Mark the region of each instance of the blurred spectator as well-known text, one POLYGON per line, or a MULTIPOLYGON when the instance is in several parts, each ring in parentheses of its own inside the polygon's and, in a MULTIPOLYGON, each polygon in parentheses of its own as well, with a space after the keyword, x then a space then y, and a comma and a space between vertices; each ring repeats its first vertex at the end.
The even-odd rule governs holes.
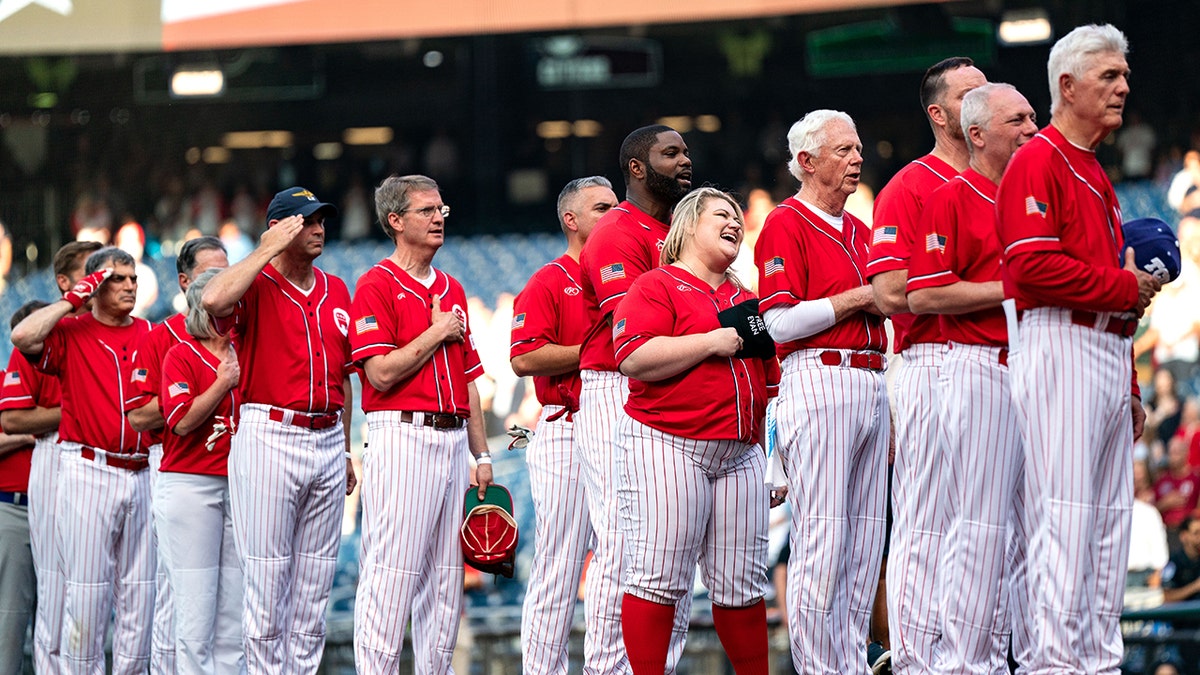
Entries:
POLYGON ((72 230, 77 240, 82 241, 96 241, 107 246, 111 238, 112 216, 105 201, 90 190, 81 193, 76 201, 76 205, 71 217, 72 230))
POLYGON ((1178 280, 1164 285, 1148 309, 1150 327, 1137 339, 1134 352, 1139 355, 1152 350, 1153 360, 1157 368, 1170 370, 1176 382, 1186 384, 1191 382, 1196 376, 1197 360, 1200 355, 1200 269, 1192 264, 1183 264, 1178 280))
POLYGON ((454 141, 448 134, 445 128, 439 127, 429 141, 425 149, 423 157, 423 164, 427 175, 439 176, 450 183, 455 182, 459 175, 459 156, 457 147, 454 141))
POLYGON ((1181 442, 1174 440, 1168 445, 1167 455, 1168 459, 1167 467, 1155 483, 1156 505, 1168 530, 1168 538, 1172 550, 1176 549, 1180 524, 1196 509, 1200 490, 1200 475, 1188 462, 1187 446, 1181 442))
POLYGON ((1194 192, 1200 185, 1200 152, 1193 149, 1184 154, 1183 167, 1171 180, 1167 194, 1167 202, 1179 212, 1186 213, 1189 209, 1184 208, 1185 199, 1189 192, 1194 192))
POLYGON ((1121 154, 1122 179, 1131 181, 1148 179, 1151 175, 1154 167, 1153 159, 1157 143, 1157 137, 1152 127, 1146 123, 1138 112, 1130 112, 1120 132, 1116 136, 1116 145, 1121 154))
POLYGON ((221 193, 210 180, 205 179, 190 199, 193 226, 200 230, 203 235, 216 235, 222 222, 223 199, 221 193))
POLYGON ((118 231, 114 241, 114 245, 130 254, 135 259, 135 269, 137 277, 137 288, 135 305, 132 315, 146 319, 150 311, 158 299, 159 289, 158 281, 154 270, 142 261, 145 245, 145 233, 140 224, 131 220, 122 225, 118 231))
MULTIPOLYGON (((235 221, 241 231, 248 234, 255 233, 259 228, 260 221, 264 221, 264 214, 260 214, 259 204, 245 183, 240 183, 237 188, 230 202, 230 218, 235 221)), ((230 263, 234 262, 231 256, 230 263)))
POLYGON ((369 200, 360 175, 356 174, 351 178, 351 184, 342 198, 340 214, 341 228, 340 238, 344 241, 355 241, 369 237, 373 218, 371 211, 371 200, 369 200))
POLYGON ((1181 549, 1172 555, 1162 571, 1161 576, 1165 602, 1169 603, 1195 599, 1200 595, 1200 520, 1189 516, 1181 524, 1180 537, 1181 549))
POLYGON ((1167 443, 1174 435, 1179 427, 1182 410, 1182 403, 1179 397, 1179 388, 1176 383, 1175 377, 1169 369, 1159 368, 1153 375, 1153 390, 1145 403, 1147 416, 1145 424, 1146 434, 1162 447, 1151 449, 1151 457, 1157 457, 1165 448, 1167 443))
POLYGON ((8 274, 10 273, 13 261, 13 256, 12 239, 4 223, 0 220, 0 294, 3 294, 8 285, 8 274))
POLYGON ((1181 675, 1180 664, 1173 658, 1165 658, 1157 660, 1150 673, 1153 675, 1181 675))
POLYGON ((1133 467, 1133 475, 1135 495, 1135 499, 1142 501, 1154 506, 1156 501, 1156 495, 1153 481, 1148 464, 1145 460, 1135 460, 1133 467))
MULTIPOLYGON (((1160 581, 1159 573, 1168 562, 1169 554, 1166 529, 1158 510, 1150 503, 1141 499, 1135 499, 1133 503, 1131 536, 1129 553, 1127 586, 1140 586, 1157 587, 1160 581)), ((1135 464, 1135 485, 1136 479, 1137 464, 1135 464)))
POLYGON ((737 257, 731 267, 738 280, 752 291, 757 292, 758 270, 754 263, 754 248, 767 216, 775 208, 776 203, 768 191, 757 187, 749 192, 744 213, 744 225, 743 240, 737 257))
POLYGON ((248 256, 253 250, 255 246, 254 242, 239 225, 236 220, 229 219, 220 227, 218 236, 227 250, 229 263, 234 264, 248 256))
POLYGON ((1168 440, 1168 444, 1177 443, 1183 447, 1190 465, 1194 468, 1200 467, 1200 401, 1194 398, 1188 398, 1183 403, 1178 427, 1172 437, 1168 440))

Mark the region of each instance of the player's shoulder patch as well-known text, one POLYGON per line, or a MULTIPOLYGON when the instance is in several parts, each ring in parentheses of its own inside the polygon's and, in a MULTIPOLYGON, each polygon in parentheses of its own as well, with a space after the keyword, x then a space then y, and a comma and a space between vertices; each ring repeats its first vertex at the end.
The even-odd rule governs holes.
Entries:
POLYGON ((893 244, 897 242, 898 227, 894 225, 882 225, 875 228, 872 238, 872 246, 884 244, 893 244))
POLYGON ((926 235, 925 242, 925 248, 926 252, 931 252, 944 253, 947 240, 946 236, 934 232, 926 235))
POLYGON ((614 338, 621 336, 625 332, 626 326, 626 319, 622 318, 614 325, 613 330, 613 334, 614 338))
POLYGON ((764 262, 763 271, 764 276, 768 277, 785 271, 785 259, 781 256, 774 256, 764 262))
POLYGON ((1032 195, 1025 196, 1025 212, 1027 216, 1038 215, 1045 219, 1048 211, 1048 202, 1038 200, 1032 195))
POLYGON ((625 268, 623 263, 613 263, 600 268, 600 277, 601 283, 607 283, 626 278, 625 268))
POLYGON ((379 328, 377 319, 375 315, 368 315, 358 319, 355 323, 355 329, 356 335, 360 335, 377 330, 379 328))
POLYGON ((524 312, 514 315, 511 326, 511 329, 514 330, 519 329, 524 327, 526 319, 526 314, 527 313, 524 312))

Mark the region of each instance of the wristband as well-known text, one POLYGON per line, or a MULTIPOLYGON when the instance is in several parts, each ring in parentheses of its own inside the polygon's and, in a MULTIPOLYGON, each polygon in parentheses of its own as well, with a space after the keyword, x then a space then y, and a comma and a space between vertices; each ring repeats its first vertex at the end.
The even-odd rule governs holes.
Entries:
POLYGON ((343 454, 345 454, 345 459, 350 460, 353 458, 351 452, 347 451, 343 454))
POLYGON ((492 458, 490 452, 485 452, 475 457, 476 465, 490 465, 493 463, 492 458))

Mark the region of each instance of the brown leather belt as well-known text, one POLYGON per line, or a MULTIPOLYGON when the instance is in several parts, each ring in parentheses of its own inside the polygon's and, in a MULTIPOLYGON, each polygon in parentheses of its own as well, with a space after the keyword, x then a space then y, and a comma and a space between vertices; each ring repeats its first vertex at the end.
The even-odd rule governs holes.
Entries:
POLYGON ((463 427, 467 421, 463 418, 453 414, 406 411, 400 411, 400 422, 440 429, 458 429, 463 427))
POLYGON ((269 412, 269 419, 273 421, 312 430, 318 430, 327 429, 334 426, 338 423, 339 417, 338 413, 308 414, 277 408, 271 408, 269 412))
POLYGON ((885 362, 883 354, 876 352, 853 352, 845 356, 841 352, 834 350, 821 351, 819 355, 822 364, 829 366, 837 366, 846 365, 850 367, 878 371, 883 371, 885 367, 885 362))
POLYGON ((99 461, 108 466, 135 472, 149 468, 148 457, 128 457, 112 453, 88 446, 81 445, 80 455, 83 459, 91 461, 99 461))

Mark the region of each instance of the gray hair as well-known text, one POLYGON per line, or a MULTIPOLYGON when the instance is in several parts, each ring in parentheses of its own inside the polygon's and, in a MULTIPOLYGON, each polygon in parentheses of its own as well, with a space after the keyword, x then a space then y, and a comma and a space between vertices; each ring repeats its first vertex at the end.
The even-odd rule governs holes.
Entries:
POLYGON ((203 306, 202 299, 207 283, 223 270, 213 268, 209 268, 196 277, 189 286, 186 292, 186 298, 188 305, 188 310, 185 321, 185 328, 188 334, 197 339, 210 339, 219 337, 220 333, 216 330, 210 314, 203 306))
POLYGON ((559 194, 557 201, 557 213, 561 224, 563 220, 563 215, 577 206, 570 202, 585 189, 592 187, 602 187, 613 189, 612 183, 605 177, 598 175, 574 179, 566 184, 559 194))
POLYGON ((963 99, 960 114, 960 120, 964 137, 968 137, 968 131, 971 126, 977 126, 988 130, 992 115, 990 100, 992 93, 1001 90, 1008 90, 1017 91, 1013 85, 1005 83, 987 83, 968 92, 963 99))
POLYGON ((796 158, 802 151, 814 157, 819 156, 826 139, 826 128, 829 122, 836 120, 843 121, 856 131, 856 126, 852 118, 845 112, 826 109, 813 110, 791 126, 787 135, 790 157, 788 164, 788 171, 798 180, 803 181, 803 172, 796 158))
POLYGON ((120 265, 135 266, 136 262, 131 254, 114 246, 107 246, 97 250, 87 258, 84 269, 84 274, 91 274, 106 267, 113 267, 120 265))
POLYGON ((1114 52, 1124 55, 1128 52, 1128 40, 1122 32, 1110 24, 1099 25, 1091 24, 1076 28, 1058 41, 1051 49, 1047 66, 1051 98, 1051 114, 1057 112, 1061 103, 1060 79, 1063 74, 1069 74, 1076 78, 1082 77, 1090 65, 1092 56, 1099 53, 1114 52))
POLYGON ((439 190, 437 183, 431 178, 421 175, 408 175, 404 176, 392 175, 385 179, 375 190, 375 202, 376 214, 381 226, 390 239, 395 239, 395 231, 388 225, 388 213, 402 213, 410 205, 409 192, 419 192, 439 190))

